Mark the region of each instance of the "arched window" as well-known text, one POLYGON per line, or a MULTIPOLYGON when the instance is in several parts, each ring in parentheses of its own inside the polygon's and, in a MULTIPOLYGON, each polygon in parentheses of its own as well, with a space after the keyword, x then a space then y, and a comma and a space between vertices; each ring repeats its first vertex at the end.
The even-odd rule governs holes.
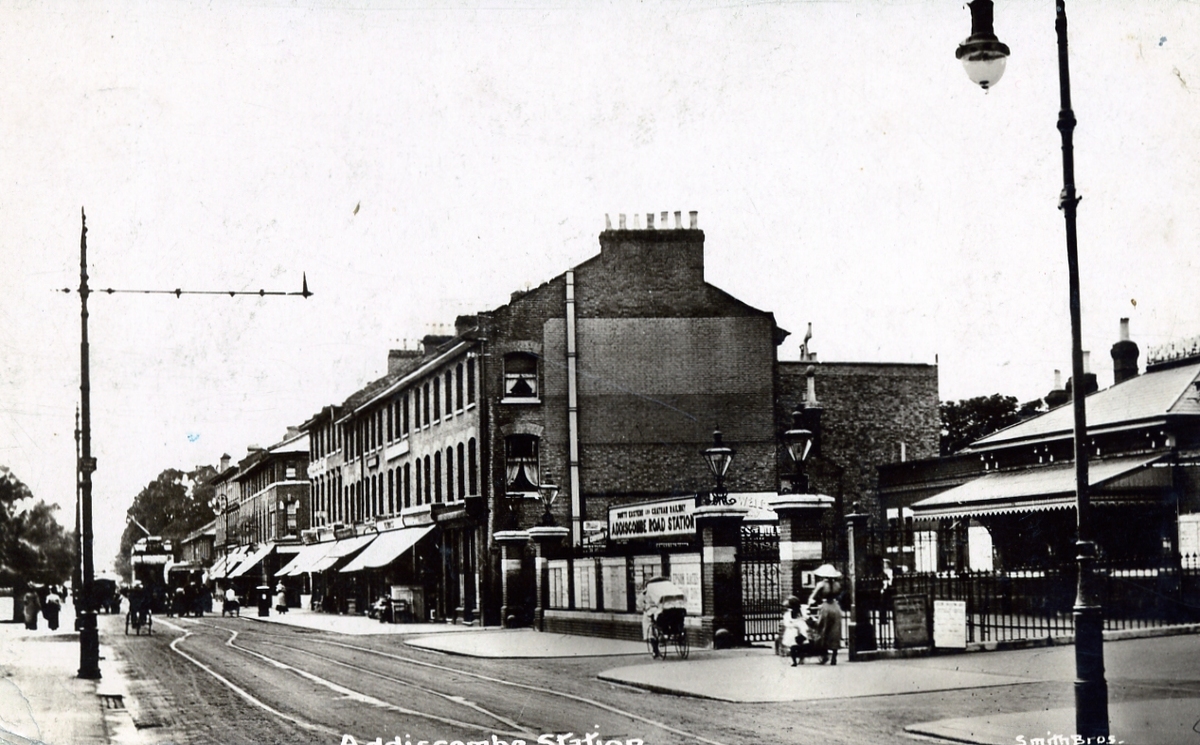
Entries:
POLYGON ((444 377, 445 412, 448 416, 452 414, 454 409, 453 402, 453 370, 447 370, 444 377))
POLYGON ((435 377, 432 384, 432 392, 433 396, 432 407, 433 421, 440 421, 441 417, 440 390, 441 390, 440 381, 435 377))
POLYGON ((457 410, 461 411, 464 407, 463 374, 463 367, 462 363, 458 363, 455 370, 455 405, 457 410))
POLYGON ((402 436, 407 436, 409 433, 410 418, 409 420, 409 401, 407 392, 402 395, 400 404, 401 408, 401 432, 402 436))
POLYGON ((396 510, 395 489, 395 471, 389 468, 388 475, 387 502, 387 515, 395 514, 396 510))
POLYGON ((534 355, 526 353, 511 353, 504 356, 504 399, 538 399, 538 358, 534 355))
POLYGON ((458 451, 458 469, 457 473, 458 481, 458 488, 459 498, 462 499, 466 496, 465 461, 465 447, 463 443, 459 443, 457 447, 458 451))
POLYGON ((454 501, 455 494, 454 489, 454 469, 453 446, 446 449, 445 463, 446 469, 446 493, 448 502, 454 501))
POLYGON ((442 472, 441 453, 439 451, 434 454, 434 469, 433 473, 434 501, 440 504, 443 500, 442 495, 442 472))
POLYGON ((410 477, 411 473, 409 463, 405 463, 403 471, 403 504, 405 508, 411 507, 411 481, 410 477))
POLYGON ((433 493, 432 486, 432 482, 434 477, 431 468, 431 459, 427 454, 424 458, 424 473, 425 477, 424 492, 425 503, 432 503, 432 497, 433 493))
POLYGON ((415 505, 420 506, 423 502, 423 494, 422 461, 418 458, 416 461, 415 475, 416 493, 415 505))
POLYGON ((467 359, 467 365, 466 369, 467 375, 466 385, 467 403, 472 405, 475 401, 476 392, 475 379, 475 359, 472 357, 467 359))
POLYGON ((429 383, 425 383, 423 387, 422 416, 422 422, 423 426, 429 426, 430 422, 430 387, 429 383))
POLYGON ((468 440, 468 485, 470 495, 476 495, 480 493, 477 489, 478 479, 478 467, 476 451, 476 442, 474 438, 468 440))
POLYGON ((522 434, 509 436, 505 439, 506 457, 506 494, 521 496, 531 493, 536 493, 539 482, 538 453, 538 437, 531 435, 522 434))

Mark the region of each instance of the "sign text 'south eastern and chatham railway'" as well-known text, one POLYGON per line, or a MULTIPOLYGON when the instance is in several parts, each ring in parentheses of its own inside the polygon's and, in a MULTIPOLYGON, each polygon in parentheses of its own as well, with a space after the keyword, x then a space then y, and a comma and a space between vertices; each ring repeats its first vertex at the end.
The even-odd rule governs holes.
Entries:
POLYGON ((608 535, 610 540, 624 540, 673 536, 692 536, 695 531, 695 497, 684 498, 610 507, 608 513, 608 535))

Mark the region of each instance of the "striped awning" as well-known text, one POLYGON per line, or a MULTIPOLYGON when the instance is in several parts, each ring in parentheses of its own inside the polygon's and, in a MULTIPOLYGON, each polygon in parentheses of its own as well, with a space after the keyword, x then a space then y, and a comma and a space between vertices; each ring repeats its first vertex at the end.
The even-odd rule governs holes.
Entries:
MULTIPOLYGON (((1033 466, 1021 470, 999 471, 985 475, 947 491, 914 503, 911 507, 914 519, 977 517, 1001 514, 1069 509, 1075 508, 1075 473, 1073 460, 1054 464, 1033 466)), ((1126 490, 1105 492, 1105 488, 1113 489, 1151 466, 1161 458, 1162 454, 1153 456, 1128 457, 1089 461, 1088 480, 1093 502, 1102 504, 1141 503, 1159 499, 1156 488, 1170 485, 1170 469, 1159 469, 1163 474, 1137 480, 1144 490, 1126 490)))
POLYGON ((408 551, 433 529, 433 525, 427 525, 400 529, 382 533, 364 550, 354 559, 339 571, 346 573, 386 566, 408 551))
POLYGON ((335 542, 329 542, 304 545, 291 561, 275 573, 275 577, 292 576, 298 576, 306 572, 311 571, 310 567, 330 550, 335 542))
POLYGON ((268 544, 259 548, 243 560, 239 564, 236 568, 229 572, 228 577, 231 579, 239 577, 245 574, 250 570, 258 566, 276 547, 272 544, 268 544))
POLYGON ((339 560, 349 556, 364 548, 376 539, 376 534, 370 534, 336 541, 330 549, 311 566, 308 571, 315 572, 325 571, 335 566, 339 560))

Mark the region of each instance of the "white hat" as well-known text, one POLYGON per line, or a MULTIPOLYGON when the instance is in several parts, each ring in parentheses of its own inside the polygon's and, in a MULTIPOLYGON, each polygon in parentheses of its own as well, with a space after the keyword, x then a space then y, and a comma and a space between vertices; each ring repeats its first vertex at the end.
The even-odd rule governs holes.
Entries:
POLYGON ((842 576, 841 572, 835 568, 832 564, 824 564, 813 571, 813 576, 820 578, 841 578, 842 576))

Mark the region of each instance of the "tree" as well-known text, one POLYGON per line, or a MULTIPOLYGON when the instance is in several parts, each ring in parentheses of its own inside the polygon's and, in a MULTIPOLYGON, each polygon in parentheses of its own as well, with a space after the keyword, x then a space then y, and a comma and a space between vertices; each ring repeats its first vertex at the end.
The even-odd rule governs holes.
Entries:
POLYGON ((11 586, 26 582, 36 584, 60 584, 70 578, 75 560, 73 533, 68 533, 57 521, 54 514, 59 508, 34 498, 29 488, 6 467, 0 466, 0 584, 11 586))
POLYGON ((146 535, 136 523, 140 523, 150 534, 171 540, 173 544, 214 519, 212 504, 215 488, 210 484, 217 471, 210 466, 201 466, 187 473, 174 469, 164 470, 137 495, 127 513, 129 520, 122 535, 119 552, 114 564, 116 571, 128 580, 132 577, 129 561, 130 550, 135 542, 146 535))
POLYGON ((1024 419, 1044 412, 1047 408, 1041 399, 1020 404, 1016 397, 993 394, 957 401, 941 402, 940 407, 941 428, 940 449, 941 455, 948 455, 958 451, 975 441, 1001 429, 1012 425, 1024 419))

